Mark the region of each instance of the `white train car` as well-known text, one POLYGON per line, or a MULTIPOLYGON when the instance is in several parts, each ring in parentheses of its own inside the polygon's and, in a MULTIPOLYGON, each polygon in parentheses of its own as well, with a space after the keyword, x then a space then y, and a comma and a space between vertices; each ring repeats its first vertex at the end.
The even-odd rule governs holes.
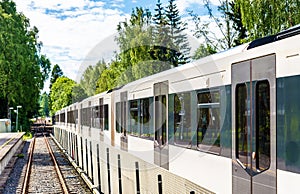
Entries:
POLYGON ((295 27, 275 35, 260 39, 212 56, 132 82, 121 87, 91 97, 57 112, 56 117, 55 136, 84 171, 98 190, 104 193, 219 193, 298 193, 300 178, 300 91, 296 89, 300 82, 300 27, 295 27))

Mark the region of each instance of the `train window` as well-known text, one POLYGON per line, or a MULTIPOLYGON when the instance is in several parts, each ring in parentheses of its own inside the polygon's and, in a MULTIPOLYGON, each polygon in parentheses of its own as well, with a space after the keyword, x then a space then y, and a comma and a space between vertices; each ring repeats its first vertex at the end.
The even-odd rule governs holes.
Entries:
POLYGON ((134 101, 130 101, 130 127, 128 132, 132 135, 137 136, 139 136, 139 125, 140 127, 139 123, 140 122, 139 120, 140 110, 139 101, 137 100, 132 100, 134 101))
POLYGON ((82 119, 82 124, 85 126, 92 126, 90 125, 91 123, 91 108, 87 107, 89 108, 83 108, 81 113, 82 119))
POLYGON ((75 110, 74 113, 74 123, 77 124, 78 124, 78 110, 75 110))
POLYGON ((100 104, 99 109, 99 119, 100 127, 99 127, 102 132, 104 129, 104 117, 103 113, 104 115, 103 110, 103 106, 104 105, 100 104))
POLYGON ((99 130, 100 126, 100 113, 99 106, 96 106, 92 108, 92 127, 94 128, 98 128, 99 130))
POLYGON ((145 98, 147 99, 143 99, 135 100, 130 102, 130 134, 136 136, 138 136, 142 138, 149 138, 153 137, 153 134, 150 129, 150 107, 149 98, 145 98))
POLYGON ((149 138, 153 137, 153 133, 150 127, 150 105, 149 98, 145 98, 147 99, 141 99, 140 104, 141 109, 140 118, 141 128, 140 126, 141 132, 141 137, 144 138, 149 138))
POLYGON ((65 122, 65 113, 61 113, 60 116, 60 122, 65 122))
POLYGON ((216 153, 220 153, 220 92, 218 91, 209 91, 205 92, 202 92, 197 94, 198 100, 198 108, 197 113, 198 119, 197 138, 198 148, 201 150, 216 153))
POLYGON ((55 115, 55 122, 59 122, 59 115, 57 115, 59 114, 55 115))
POLYGON ((155 96, 155 136, 155 140, 160 146, 165 144, 167 141, 167 134, 166 115, 166 110, 167 100, 166 95, 161 95, 163 96, 155 96))
POLYGON ((191 100, 190 93, 184 93, 180 94, 176 94, 174 97, 174 140, 175 144, 180 145, 187 146, 191 145, 192 136, 191 133, 191 100))
POLYGON ((120 111, 121 109, 121 123, 120 121, 121 130, 124 136, 126 136, 127 132, 127 113, 128 115, 127 111, 128 113, 127 106, 127 101, 122 101, 120 107, 121 105, 120 111))
POLYGON ((121 103, 119 102, 117 103, 116 104, 116 119, 115 117, 116 123, 115 123, 116 125, 116 131, 117 133, 121 133, 122 132, 121 127, 121 103))
POLYGON ((248 166, 248 162, 247 157, 249 155, 248 150, 248 138, 247 133, 248 135, 247 110, 247 89, 246 84, 238 84, 236 87, 236 102, 235 106, 236 114, 235 112, 236 126, 236 154, 236 158, 238 158, 240 162, 242 162, 244 166, 248 166))
POLYGON ((256 158, 256 168, 260 170, 261 171, 266 169, 269 168, 270 164, 270 144, 271 146, 270 138, 271 140, 270 133, 270 89, 269 82, 267 81, 259 81, 256 85, 256 153, 257 151, 256 158))
POLYGON ((108 104, 106 104, 103 106, 104 110, 104 130, 109 130, 109 117, 108 104))

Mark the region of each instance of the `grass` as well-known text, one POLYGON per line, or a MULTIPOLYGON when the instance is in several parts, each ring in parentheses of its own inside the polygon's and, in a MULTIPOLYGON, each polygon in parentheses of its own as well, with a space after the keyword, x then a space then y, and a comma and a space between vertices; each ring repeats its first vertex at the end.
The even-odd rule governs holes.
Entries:
POLYGON ((23 136, 23 140, 25 141, 32 138, 33 136, 31 132, 26 132, 23 136))
POLYGON ((24 154, 20 153, 21 154, 17 154, 16 157, 20 158, 24 158, 24 154))

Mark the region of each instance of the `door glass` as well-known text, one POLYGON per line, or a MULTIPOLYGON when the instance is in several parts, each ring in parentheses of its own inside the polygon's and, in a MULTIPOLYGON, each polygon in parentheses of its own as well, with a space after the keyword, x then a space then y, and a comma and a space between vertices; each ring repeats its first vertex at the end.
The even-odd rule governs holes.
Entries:
POLYGON ((159 129, 160 125, 159 127, 160 120, 159 111, 160 113, 159 106, 159 97, 157 96, 155 96, 155 143, 156 141, 157 145, 161 145, 160 138, 160 131, 159 129))
POLYGON ((248 150, 248 137, 247 116, 247 89, 246 84, 238 84, 236 88, 236 103, 235 107, 236 113, 235 117, 236 119, 236 157, 246 168, 248 165, 248 158, 247 156, 249 155, 248 150))
POLYGON ((164 94, 162 97, 161 110, 162 126, 161 125, 162 129, 162 145, 164 145, 166 143, 167 137, 166 119, 166 97, 164 94))
POLYGON ((166 126, 166 96, 164 95, 162 96, 156 96, 155 99, 155 139, 156 141, 160 146, 165 144, 166 142, 167 135, 166 126))
POLYGON ((270 110, 270 89, 269 82, 267 81, 259 81, 256 85, 256 152, 255 156, 256 162, 256 166, 257 170, 262 171, 267 169, 270 165, 270 110))

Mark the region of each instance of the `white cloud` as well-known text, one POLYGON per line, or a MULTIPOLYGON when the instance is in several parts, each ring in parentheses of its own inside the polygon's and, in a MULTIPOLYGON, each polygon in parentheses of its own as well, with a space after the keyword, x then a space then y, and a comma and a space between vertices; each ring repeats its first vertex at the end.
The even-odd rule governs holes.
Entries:
MULTIPOLYGON (((129 17, 129 14, 123 13, 119 8, 127 4, 125 0, 115 0, 104 2, 84 0, 22 0, 15 0, 18 11, 23 12, 27 18, 29 18, 32 26, 36 26, 39 30, 39 40, 43 42, 42 54, 46 54, 53 64, 59 64, 65 75, 74 80, 78 80, 78 76, 85 66, 94 64, 103 57, 106 59, 110 57, 116 46, 113 42, 114 36, 116 32, 117 25, 120 21, 124 21, 124 17, 129 17)), ((203 0, 177 0, 176 4, 181 14, 185 13, 187 8, 197 5, 203 7, 203 0)), ((219 0, 212 0, 212 5, 218 5, 219 0)), ((134 0, 129 0, 133 3, 140 3, 140 1, 134 0)), ((167 0, 161 0, 164 5, 167 3, 167 0)), ((49 83, 45 87, 48 92, 49 83)))
MULTIPOLYGON (((118 10, 111 8, 104 8, 105 4, 104 2, 97 2, 82 0, 73 1, 69 0, 64 1, 58 0, 40 1, 38 0, 34 1, 16 0, 17 10, 24 13, 27 18, 29 18, 32 26, 36 26, 39 30, 39 40, 43 42, 42 53, 47 55, 53 65, 55 64, 59 64, 65 75, 72 79, 76 79, 78 70, 86 56, 97 44, 107 37, 115 33, 118 22, 124 20, 125 14, 118 10)), ((116 0, 120 4, 123 0, 116 0)), ((48 91, 48 87, 44 89, 48 91)))
MULTIPOLYGON (((203 0, 176 0, 176 4, 180 13, 182 13, 186 12, 187 8, 192 8, 190 7, 194 8, 195 5, 201 7, 201 9, 204 5, 204 4, 203 0)), ((210 0, 211 5, 218 6, 220 5, 220 0, 210 0)))

